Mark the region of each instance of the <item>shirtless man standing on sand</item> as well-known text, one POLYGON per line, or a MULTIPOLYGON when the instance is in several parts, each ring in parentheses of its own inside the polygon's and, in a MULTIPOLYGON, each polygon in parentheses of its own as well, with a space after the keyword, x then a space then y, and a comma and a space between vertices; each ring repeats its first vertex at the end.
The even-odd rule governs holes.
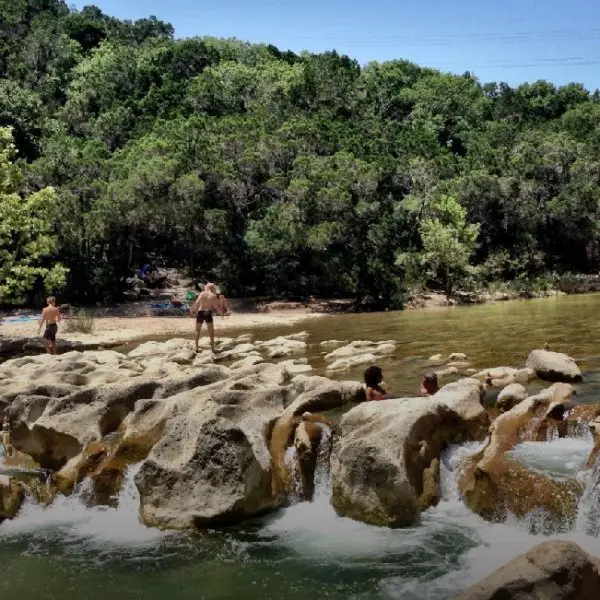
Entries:
POLYGON ((57 354, 56 336, 58 329, 58 324, 61 320, 60 312, 56 305, 56 301, 54 297, 47 297, 47 306, 43 309, 41 318, 39 322, 38 335, 41 331, 42 327, 46 322, 46 328, 43 337, 43 342, 48 354, 55 355, 57 354))
POLYGON ((207 283, 204 288, 197 297, 190 309, 191 314, 196 316, 196 328, 195 349, 197 353, 200 335, 203 323, 206 323, 208 332, 210 339, 211 351, 215 353, 214 336, 213 311, 218 311, 219 307, 219 300, 216 293, 216 286, 212 283, 207 283))

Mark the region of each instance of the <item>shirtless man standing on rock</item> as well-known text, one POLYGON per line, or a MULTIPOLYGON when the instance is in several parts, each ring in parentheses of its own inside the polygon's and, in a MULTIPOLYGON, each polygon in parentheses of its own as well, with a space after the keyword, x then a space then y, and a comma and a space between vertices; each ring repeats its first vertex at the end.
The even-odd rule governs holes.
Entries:
POLYGON ((41 330, 45 322, 46 324, 46 328, 43 337, 43 342, 48 354, 55 355, 57 354, 56 336, 58 329, 58 324, 61 320, 61 316, 54 297, 47 297, 47 306, 43 309, 41 318, 39 323, 38 334, 41 330))
POLYGON ((195 350, 199 352, 198 344, 203 323, 206 323, 208 332, 210 339, 211 351, 215 354, 214 335, 213 312, 219 310, 219 300, 216 293, 216 286, 212 283, 207 283, 204 288, 197 297, 190 309, 191 314, 196 316, 196 327, 195 350))

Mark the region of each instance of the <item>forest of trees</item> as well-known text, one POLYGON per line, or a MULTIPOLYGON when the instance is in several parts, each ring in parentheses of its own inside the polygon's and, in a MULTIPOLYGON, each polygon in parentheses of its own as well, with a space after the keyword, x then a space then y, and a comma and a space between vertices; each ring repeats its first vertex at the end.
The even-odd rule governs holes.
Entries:
POLYGON ((347 297, 362 305, 399 306, 408 284, 421 283, 447 291, 499 281, 529 281, 548 273, 591 273, 600 267, 600 95, 574 83, 560 88, 544 80, 513 87, 503 83, 480 83, 475 76, 442 73, 401 60, 364 66, 335 52, 294 54, 270 46, 210 38, 175 39, 172 26, 153 17, 132 22, 116 20, 92 6, 76 12, 61 0, 12 0, 0 4, 0 128, 0 190, 0 303, 23 300, 31 290, 61 288, 66 298, 80 302, 117 300, 133 270, 152 259, 186 269, 195 277, 217 279, 230 295, 347 297))

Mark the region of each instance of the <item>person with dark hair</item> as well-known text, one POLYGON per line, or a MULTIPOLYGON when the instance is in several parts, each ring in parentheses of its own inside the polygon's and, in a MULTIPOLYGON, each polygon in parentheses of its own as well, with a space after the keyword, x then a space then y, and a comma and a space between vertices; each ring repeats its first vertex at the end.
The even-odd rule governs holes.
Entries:
POLYGON ((439 390, 438 383, 438 378, 436 373, 426 373, 423 377, 421 383, 419 394, 421 396, 429 396, 435 394, 439 390))
POLYGON ((388 395, 381 385, 383 381, 383 373, 381 368, 377 366, 371 366, 364 371, 364 379, 366 386, 366 401, 376 401, 389 399, 393 396, 388 395))

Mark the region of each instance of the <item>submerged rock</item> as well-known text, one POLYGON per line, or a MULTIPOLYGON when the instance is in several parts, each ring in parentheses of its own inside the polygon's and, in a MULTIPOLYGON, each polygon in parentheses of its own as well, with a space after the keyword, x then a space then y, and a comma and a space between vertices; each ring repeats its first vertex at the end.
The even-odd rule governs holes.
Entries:
POLYGON ((341 347, 335 349, 324 357, 327 362, 335 362, 352 359, 355 363, 350 362, 350 367, 353 364, 361 364, 367 362, 371 362, 376 360, 375 356, 393 353, 397 343, 391 341, 372 342, 374 341, 355 341, 341 347), (369 355, 370 359, 359 360, 360 355, 369 355))
POLYGON ((578 382, 582 379, 581 371, 574 360, 566 354, 554 352, 546 350, 535 350, 530 353, 525 366, 533 369, 539 378, 547 381, 578 382))
POLYGON ((535 378, 536 375, 534 370, 530 368, 517 369, 512 367, 496 367, 477 372, 473 377, 485 383, 488 388, 503 388, 514 383, 518 383, 525 385, 535 378))
POLYGON ((536 546, 526 554, 517 557, 481 582, 476 584, 457 596, 454 600, 523 600, 527 599, 554 600, 589 600, 600 597, 600 560, 591 557, 575 544, 570 542, 554 540, 545 542, 536 546))
POLYGON ((525 387, 519 383, 512 383, 502 389, 502 390, 498 396, 496 403, 498 408, 503 412, 511 409, 518 404, 523 401, 528 397, 528 393, 525 387))

